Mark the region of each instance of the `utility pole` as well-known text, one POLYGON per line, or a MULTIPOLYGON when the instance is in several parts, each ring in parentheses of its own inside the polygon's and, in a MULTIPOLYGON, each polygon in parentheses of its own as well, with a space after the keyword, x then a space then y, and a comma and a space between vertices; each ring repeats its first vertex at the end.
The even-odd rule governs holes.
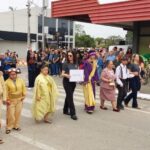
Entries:
POLYGON ((70 32, 71 22, 72 21, 68 20, 68 50, 70 50, 70 32))
POLYGON ((12 17, 13 21, 13 33, 15 30, 15 15, 14 17, 15 13, 14 15, 16 8, 14 8, 11 6, 8 8, 12 11, 12 15, 13 19, 12 17))
POLYGON ((26 7, 27 5, 27 13, 28 21, 28 25, 27 29, 28 27, 27 31, 28 29, 27 38, 27 46, 29 50, 31 46, 31 39, 30 34, 31 30, 30 32, 31 28, 30 25, 31 11, 31 2, 32 1, 28 0, 26 7))
POLYGON ((42 50, 45 50, 45 10, 47 9, 46 2, 47 1, 43 0, 43 4, 42 13, 42 50))

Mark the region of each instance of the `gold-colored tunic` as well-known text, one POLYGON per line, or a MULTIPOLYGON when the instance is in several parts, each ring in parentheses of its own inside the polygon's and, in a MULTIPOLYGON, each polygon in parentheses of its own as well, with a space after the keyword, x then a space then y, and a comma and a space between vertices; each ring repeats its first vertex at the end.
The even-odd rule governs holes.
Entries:
POLYGON ((23 80, 19 78, 16 79, 16 81, 14 81, 9 78, 6 82, 5 84, 6 86, 6 97, 7 101, 11 102, 9 103, 11 104, 7 105, 7 119, 6 126, 7 124, 6 128, 7 130, 11 130, 13 128, 20 128, 20 120, 21 114, 23 103, 22 101, 25 97, 26 93, 26 89, 25 84, 23 80))
POLYGON ((33 106, 33 117, 37 120, 42 120, 47 113, 54 113, 55 111, 55 107, 56 99, 58 95, 58 90, 54 80, 49 76, 50 75, 45 76, 42 74, 41 74, 36 78, 35 83, 34 91, 33 106), (38 99, 40 100, 37 100, 38 99))

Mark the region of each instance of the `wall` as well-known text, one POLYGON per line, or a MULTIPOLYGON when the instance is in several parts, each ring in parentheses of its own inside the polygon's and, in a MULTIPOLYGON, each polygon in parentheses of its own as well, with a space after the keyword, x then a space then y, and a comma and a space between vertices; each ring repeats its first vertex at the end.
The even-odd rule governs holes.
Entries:
POLYGON ((26 58, 27 50, 27 42, 23 42, 9 41, 0 41, 0 53, 4 53, 9 49, 11 51, 16 51, 18 53, 19 57, 19 58, 24 59, 26 58))
MULTIPOLYGON (((25 9, 21 9, 23 10, 18 10, 14 11, 14 31, 16 32, 20 32, 27 33, 27 25, 28 23, 27 18, 28 20, 27 14, 27 10, 25 9)), ((13 12, 11 11, 7 12, 0 13, 0 19, 1 17, 0 26, 0 30, 3 31, 13 31, 13 12)), ((31 11, 31 33, 37 33, 38 29, 37 30, 38 24, 38 15, 40 14, 41 10, 38 8, 32 8, 31 11)))

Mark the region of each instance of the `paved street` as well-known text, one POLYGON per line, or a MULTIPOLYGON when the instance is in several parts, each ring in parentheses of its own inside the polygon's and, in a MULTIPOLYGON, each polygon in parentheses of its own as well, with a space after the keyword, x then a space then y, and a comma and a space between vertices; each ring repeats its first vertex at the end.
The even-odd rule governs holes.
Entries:
MULTIPOLYGON (((22 130, 21 132, 13 132, 9 135, 4 135, 5 144, 0 146, 0 150, 150 150, 150 101, 142 100, 139 99, 139 106, 143 109, 139 110, 128 108, 118 113, 113 112, 111 106, 109 102, 106 103, 110 110, 105 111, 99 110, 99 87, 97 87, 97 96, 96 94, 97 107, 95 112, 93 115, 89 115, 84 112, 84 101, 83 94, 81 86, 77 86, 74 97, 76 106, 77 112, 79 119, 78 121, 72 121, 69 117, 62 114, 63 102, 64 102, 65 94, 62 85, 62 79, 58 77, 54 77, 59 89, 60 94, 57 103, 57 110, 53 118, 53 124, 50 125, 42 123, 35 123, 33 119, 31 114, 32 100, 33 90, 28 90, 27 97, 24 102, 24 106, 22 114, 22 118, 21 122, 22 130)), ((5 125, 5 105, 3 108, 3 132, 5 125)), ((22 75, 24 79, 27 79, 27 74, 24 69, 22 75)))

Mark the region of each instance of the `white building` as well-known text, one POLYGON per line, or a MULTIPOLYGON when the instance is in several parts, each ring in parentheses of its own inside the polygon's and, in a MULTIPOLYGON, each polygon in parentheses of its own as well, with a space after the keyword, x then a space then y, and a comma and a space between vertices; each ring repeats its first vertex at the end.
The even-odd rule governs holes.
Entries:
MULTIPOLYGON (((19 55, 20 58, 24 58, 26 57, 27 45, 27 40, 28 22, 27 9, 23 9, 21 10, 17 10, 6 12, 0 13, 0 53, 4 53, 7 50, 16 51, 19 55)), ((71 22, 67 20, 66 20, 50 18, 50 10, 47 10, 46 15, 47 13, 47 17, 45 17, 45 39, 47 47, 50 47, 55 45, 62 46, 66 46, 66 43, 67 45, 69 40, 70 44, 73 48, 74 42, 74 33, 73 28, 74 24, 72 21, 70 29, 68 29, 68 22, 71 22), (67 34, 69 33, 70 35, 67 34), (70 38, 67 37, 69 36, 70 38)), ((37 50, 41 47, 42 37, 42 19, 41 15, 42 9, 38 7, 33 7, 35 8, 31 8, 30 27, 31 25, 31 42, 32 48, 33 50, 37 50)))

